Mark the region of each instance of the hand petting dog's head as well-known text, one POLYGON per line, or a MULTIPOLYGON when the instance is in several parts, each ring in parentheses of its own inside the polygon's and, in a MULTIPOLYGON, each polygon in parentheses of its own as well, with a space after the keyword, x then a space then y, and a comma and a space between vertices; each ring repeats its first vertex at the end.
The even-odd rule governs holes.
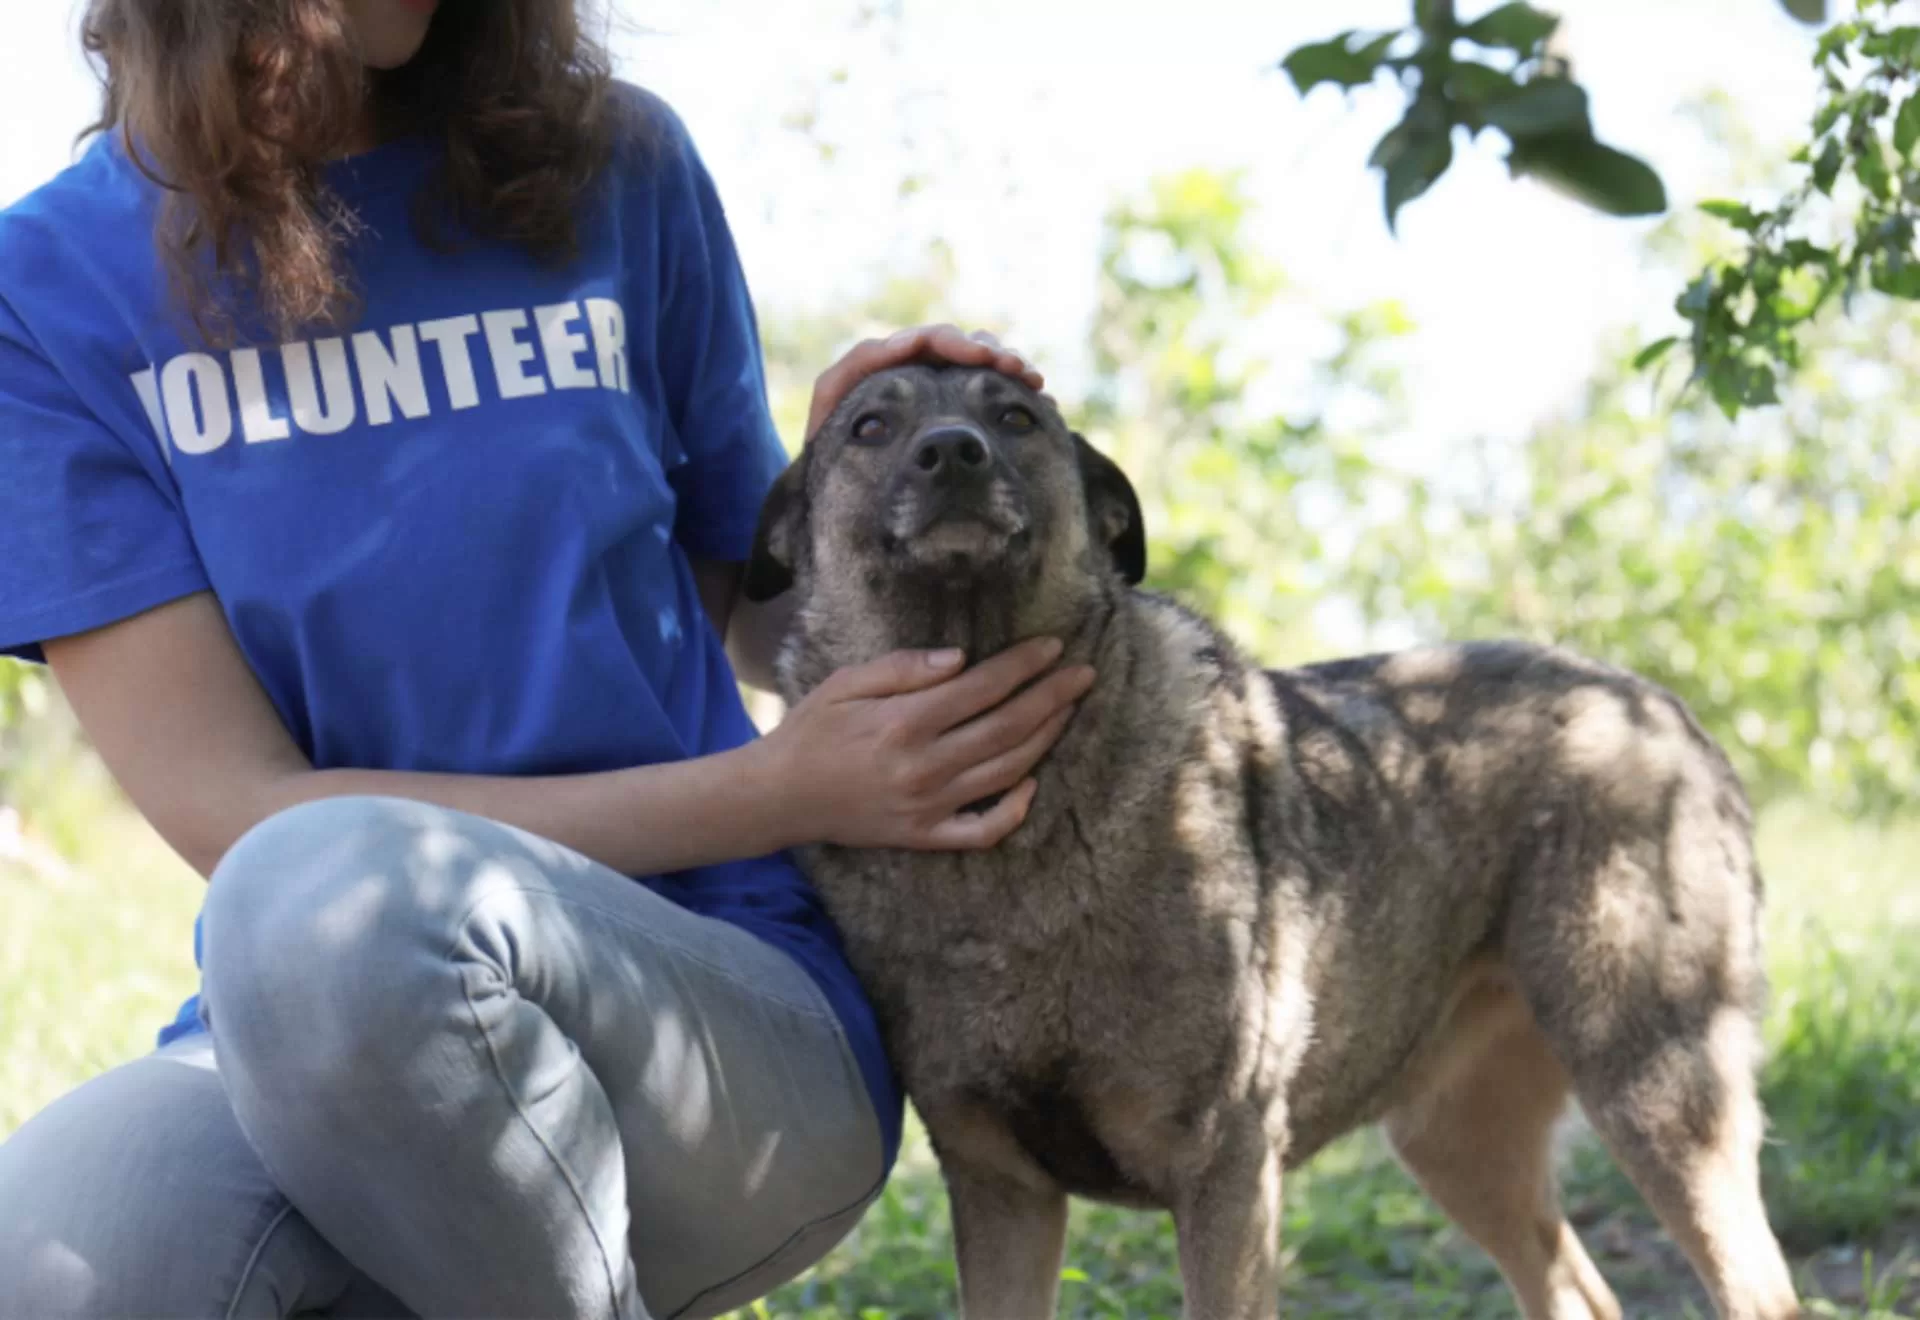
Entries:
POLYGON ((805 608, 830 625, 867 631, 888 623, 900 644, 979 641, 963 623, 941 623, 940 614, 1007 615, 1010 627, 1141 580, 1145 571, 1145 535, 1137 497, 1122 471, 1068 428, 1049 399, 993 369, 911 365, 876 373, 845 397, 773 490, 764 507, 743 590, 756 602, 797 590, 805 608))

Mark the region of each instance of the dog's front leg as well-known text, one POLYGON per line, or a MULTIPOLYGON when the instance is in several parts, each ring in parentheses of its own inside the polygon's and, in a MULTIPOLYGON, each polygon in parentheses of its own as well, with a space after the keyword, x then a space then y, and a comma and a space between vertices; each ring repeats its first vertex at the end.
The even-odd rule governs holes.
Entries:
POLYGON ((1281 1183, 1281 1158, 1257 1112, 1230 1115, 1208 1162, 1177 1195, 1174 1214, 1187 1320, 1264 1320, 1278 1315, 1278 1265, 1281 1183))
POLYGON ((1067 1222, 1067 1197, 1057 1189, 1040 1187, 989 1173, 976 1173, 963 1168, 945 1170, 953 1221, 962 1316, 967 1320, 1048 1320, 1054 1314, 1067 1222))

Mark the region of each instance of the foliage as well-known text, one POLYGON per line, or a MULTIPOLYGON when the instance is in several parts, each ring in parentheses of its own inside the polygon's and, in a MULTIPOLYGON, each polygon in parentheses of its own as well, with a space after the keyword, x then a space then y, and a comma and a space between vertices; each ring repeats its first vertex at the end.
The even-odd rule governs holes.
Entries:
POLYGON ((26 719, 44 711, 50 694, 46 676, 37 668, 7 657, 0 657, 0 806, 6 802, 6 786, 19 754, 19 725, 26 719))
POLYGON ((1920 27, 1893 23, 1897 0, 1864 0, 1861 18, 1832 26, 1818 41, 1813 58, 1825 94, 1812 119, 1810 141, 1792 157, 1803 178, 1770 207, 1717 199, 1700 206, 1742 235, 1740 252, 1709 264, 1678 298, 1675 309, 1690 324, 1687 333, 1650 344, 1637 363, 1645 367, 1682 341, 1691 349, 1692 374, 1730 418, 1744 409, 1778 402, 1777 376, 1799 369, 1810 325, 1837 293, 1844 304, 1863 287, 1902 299, 1920 299, 1920 258, 1915 257, 1916 208, 1920 208, 1920 27))
POLYGON ((1316 491, 1322 508, 1356 502, 1370 466, 1366 453, 1397 418, 1398 379, 1379 362, 1378 345, 1409 327, 1393 303, 1361 308, 1334 319, 1328 348, 1297 380, 1281 381, 1273 359, 1243 350, 1251 326, 1273 330, 1289 311, 1321 324, 1322 314, 1288 294, 1285 281, 1247 246, 1242 232, 1248 206, 1235 177, 1193 170, 1155 182, 1144 198, 1114 208, 1099 251, 1099 298, 1092 338, 1093 379, 1077 418, 1090 439, 1128 470, 1140 492, 1149 535, 1150 585, 1204 606, 1256 653, 1270 658, 1314 649, 1311 612, 1321 592, 1336 585, 1335 561, 1326 548, 1326 524, 1295 515, 1316 491), (1290 385, 1297 406, 1282 413, 1258 400, 1290 385), (1331 419, 1357 415, 1362 423, 1339 425, 1331 419))
POLYGON ((954 311, 949 300, 955 265, 948 245, 937 240, 928 245, 916 266, 888 274, 867 296, 806 314, 766 317, 761 321, 761 340, 773 417, 791 453, 801 445, 815 378, 855 341, 888 335, 903 327, 939 321, 977 322, 954 311))
POLYGON ((1920 447, 1900 442, 1920 408, 1920 349, 1912 317, 1890 302, 1812 332, 1808 388, 1794 406, 1735 427, 1691 395, 1668 415, 1623 357, 1604 363, 1580 408, 1538 428, 1514 452, 1451 448, 1444 461, 1391 465, 1381 457, 1399 426, 1396 378, 1382 355, 1406 321, 1391 305, 1335 315, 1332 351, 1314 365, 1292 411, 1272 406, 1272 362, 1238 351, 1243 337, 1267 343, 1286 282, 1246 249, 1246 205, 1229 178, 1194 172, 1159 182, 1144 199, 1113 210, 1101 254, 1101 302, 1094 329, 1095 386, 1083 409, 1089 434, 1137 477, 1152 538, 1153 583, 1218 616, 1252 652, 1274 662, 1325 648, 1312 623, 1328 602, 1350 601, 1383 637, 1458 638, 1513 635, 1560 643, 1638 670, 1680 693, 1722 741, 1759 797, 1808 794, 1850 812, 1873 813, 1920 801, 1920 447))
MULTIPOLYGON (((1648 345, 1635 365, 1648 367, 1684 342, 1691 356, 1691 377, 1727 415, 1778 402, 1779 377, 1798 370, 1812 322, 1837 294, 1844 305, 1863 287, 1904 299, 1920 299, 1920 262, 1915 245, 1920 179, 1920 27, 1895 21, 1904 0, 1859 0, 1859 16, 1826 29, 1813 51, 1825 95, 1812 117, 1810 141, 1793 156, 1805 177, 1770 206, 1717 198, 1699 205, 1743 235, 1743 252, 1710 264, 1688 283, 1674 305, 1689 329, 1648 345)), ((1665 210, 1664 188, 1643 162, 1593 140, 1585 93, 1550 43, 1559 19, 1524 3, 1505 3, 1464 25, 1455 19, 1452 0, 1414 0, 1411 26, 1382 33, 1350 32, 1296 49, 1281 62, 1303 95, 1325 82, 1350 90, 1390 71, 1408 91, 1407 113, 1379 142, 1368 164, 1381 169, 1389 227, 1404 204, 1426 192, 1451 164, 1453 131, 1499 130, 1510 140, 1509 165, 1514 176, 1531 176, 1607 214, 1644 216, 1665 210), (1469 59, 1456 54, 1463 44, 1478 48, 1469 59)), ((1783 0, 1786 10, 1806 23, 1825 22, 1825 4, 1783 0)))
MULTIPOLYGON (((1211 613, 1255 656, 1280 664, 1367 642, 1513 635, 1560 643, 1642 672, 1680 694, 1724 745, 1759 799, 1804 795, 1851 814, 1881 814, 1920 802, 1920 447, 1903 441, 1920 406, 1920 325, 1902 303, 1876 299, 1852 319, 1828 318, 1808 331, 1804 390, 1786 407, 1730 423, 1703 397, 1685 393, 1670 412, 1622 350, 1605 355, 1582 401, 1507 449, 1454 443, 1398 463, 1386 457, 1408 430, 1390 351, 1410 325, 1392 302, 1333 311, 1311 304, 1249 246, 1250 209, 1235 176, 1191 171, 1164 178, 1111 210, 1098 253, 1099 300, 1090 334, 1091 378, 1084 398, 1067 400, 1069 417, 1135 477, 1150 530, 1150 583, 1211 613), (1298 345, 1307 334, 1322 340, 1320 352, 1254 352, 1249 345, 1298 345), (1344 614, 1367 626, 1364 636, 1329 631, 1344 614)), ((887 282, 866 304, 825 317, 771 321, 765 333, 777 407, 795 438, 814 370, 848 340, 930 317, 966 316, 949 304, 947 256, 937 248, 923 270, 887 282)), ((1700 237, 1679 217, 1657 237, 1657 260, 1692 261, 1700 237)))
POLYGON ((1827 358, 1827 385, 1808 389, 1794 408, 1736 430, 1698 399, 1667 416, 1649 405, 1647 388, 1621 363, 1596 379, 1582 414, 1539 427, 1522 449, 1523 483, 1504 496, 1491 476, 1465 495, 1417 486, 1410 494, 1419 516, 1377 526, 1352 561, 1350 581, 1377 618, 1414 619, 1431 634, 1465 636, 1507 632, 1563 643, 1637 669, 1679 692, 1727 746, 1752 789, 1763 796, 1806 792, 1853 812, 1877 812, 1920 801, 1920 449, 1899 441, 1920 401, 1920 351, 1891 314, 1843 330, 1823 329, 1811 348, 1827 358), (1876 390, 1841 388, 1840 379, 1861 379, 1873 357, 1895 356, 1876 390))
POLYGON ((1469 23, 1457 20, 1453 0, 1415 0, 1411 26, 1380 33, 1345 32, 1329 40, 1299 47, 1281 62, 1303 96, 1324 82, 1348 89, 1372 82, 1380 71, 1389 71, 1406 89, 1409 104, 1402 120, 1379 141, 1368 163, 1382 172, 1386 219, 1391 229, 1402 206, 1426 192, 1451 165, 1455 128, 1473 136, 1492 128, 1509 139, 1508 165, 1515 177, 1531 176, 1607 214, 1630 216, 1658 213, 1667 206, 1659 176, 1641 160, 1599 142, 1593 134, 1586 91, 1572 77, 1568 60, 1548 48, 1560 19, 1519 0, 1501 4, 1469 23), (1477 48, 1471 58, 1458 55, 1462 44, 1477 48))
POLYGON ((33 680, 33 672, 24 663, 7 659, 0 659, 0 727, 4 727, 12 718, 17 718, 26 700, 25 692, 33 680))

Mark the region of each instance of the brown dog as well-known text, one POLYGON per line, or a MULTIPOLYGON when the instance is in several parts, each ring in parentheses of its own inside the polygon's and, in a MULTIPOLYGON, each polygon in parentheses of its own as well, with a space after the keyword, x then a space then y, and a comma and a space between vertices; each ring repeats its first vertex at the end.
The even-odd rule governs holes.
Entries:
POLYGON ((954 854, 816 848, 806 860, 880 1011, 893 1054, 938 1155, 952 1199, 964 1311, 976 1320, 1034 1320, 1053 1311, 1070 1193, 1173 1212, 1189 1315, 1217 1320, 1274 1315, 1282 1174, 1355 1126, 1381 1121, 1413 1176, 1497 1262, 1529 1320, 1612 1320, 1621 1310, 1560 1212, 1550 1161, 1549 1132, 1572 1094, 1687 1255, 1728 1320, 1783 1320, 1800 1312, 1758 1193, 1757 1014, 1763 987, 1757 937, 1760 891, 1745 797, 1725 758, 1674 697, 1635 676, 1550 649, 1515 643, 1445 647, 1274 672, 1252 667, 1204 620, 1138 589, 1146 552, 1130 483, 1027 388, 990 371, 909 367, 872 377, 845 400, 769 498, 747 583, 752 598, 798 592, 796 622, 779 661, 786 697, 795 701, 836 669, 900 647, 963 646, 976 660, 1028 635, 1055 634, 1100 677, 1047 760, 1029 819, 996 850, 954 854))

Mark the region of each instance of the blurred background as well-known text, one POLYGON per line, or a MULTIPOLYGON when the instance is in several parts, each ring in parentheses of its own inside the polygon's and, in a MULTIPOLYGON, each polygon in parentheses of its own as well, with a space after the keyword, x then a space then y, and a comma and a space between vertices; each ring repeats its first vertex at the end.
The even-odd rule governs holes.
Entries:
MULTIPOLYGON (((1457 136, 1452 167, 1388 229, 1369 152, 1408 106, 1391 81, 1301 95, 1278 62, 1345 27, 1404 28, 1408 0, 986 0, 944 5, 925 0, 684 0, 615 6, 613 40, 621 75, 664 94, 691 126, 729 210, 756 299, 782 433, 796 447, 812 378, 854 339, 931 319, 990 329, 1037 361, 1070 417, 1132 473, 1146 501, 1156 585, 1216 614, 1261 658, 1278 665, 1422 639, 1514 635, 1556 640, 1646 673, 1680 693, 1734 756, 1760 806, 1774 993, 1768 1026, 1768 1203, 1818 1315, 1920 1315, 1920 647, 1920 311, 1870 291, 1800 327, 1800 370, 1779 382, 1780 403, 1727 413, 1686 382, 1686 363, 1636 367, 1645 345, 1689 329, 1675 305, 1703 268, 1737 254, 1738 228, 1697 209, 1702 198, 1774 200, 1797 184, 1792 159, 1829 89, 1814 65, 1820 33, 1770 0, 1564 0, 1554 44, 1590 95, 1594 132, 1657 169, 1670 205, 1645 219, 1610 218, 1510 171, 1498 138, 1457 136)), ((193 983, 189 931, 202 885, 122 803, 43 675, 0 659, 0 1137, 70 1085, 143 1049, 193 983)), ((1331 1150, 1286 1189, 1289 1315, 1513 1316, 1498 1277, 1365 1135, 1331 1150)), ((846 1246, 755 1313, 768 1316, 930 1316, 952 1313, 946 1210, 929 1157, 916 1136, 894 1186, 846 1246)), ((0 55, 0 206, 62 169, 96 104, 67 0, 10 5, 0 55)), ((1705 1315, 1705 1302, 1640 1203, 1574 1124, 1567 1135, 1567 1192, 1584 1239, 1634 1316, 1705 1315)), ((1062 1310, 1075 1316, 1170 1315, 1178 1310, 1171 1233, 1161 1217, 1077 1209, 1062 1310)))

